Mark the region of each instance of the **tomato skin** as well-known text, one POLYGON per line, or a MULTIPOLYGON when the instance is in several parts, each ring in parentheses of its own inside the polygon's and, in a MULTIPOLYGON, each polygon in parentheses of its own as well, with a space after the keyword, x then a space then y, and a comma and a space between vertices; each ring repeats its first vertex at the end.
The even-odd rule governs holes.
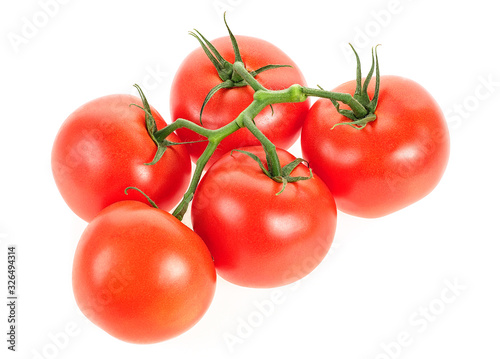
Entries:
MULTIPOLYGON (((200 111, 205 98, 211 89, 222 82, 215 68, 201 48, 198 48, 188 55, 178 69, 172 84, 170 101, 172 121, 182 118, 200 125, 200 111)), ((281 68, 264 71, 255 77, 266 89, 279 90, 287 88, 293 84, 306 85, 305 79, 295 63, 277 47, 261 39, 243 36, 236 36, 243 61, 250 72, 270 64, 290 65, 294 68, 281 68)), ((273 105, 274 115, 269 106, 256 116, 255 121, 258 127, 277 147, 287 149, 296 141, 309 107, 309 100, 302 103, 286 103, 273 105)), ((202 121, 205 128, 216 129, 231 122, 253 101, 254 90, 249 86, 244 87, 219 90, 211 99, 205 107, 203 113, 202 121)), ((225 153, 236 148, 259 144, 255 137, 246 129, 240 129, 223 140, 210 160, 209 165, 213 163, 225 153)), ((234 53, 229 37, 223 37, 211 41, 227 61, 234 63, 234 53)), ((187 145, 194 163, 199 158, 206 146, 206 142, 187 145)), ((183 141, 197 141, 205 139, 189 130, 181 129, 176 132, 183 141)))
MULTIPOLYGON (((132 186, 140 188, 162 209, 169 210, 175 206, 187 188, 191 172, 191 162, 186 148, 181 145, 169 147, 161 160, 154 165, 144 165, 153 159, 156 152, 156 145, 149 136, 146 128, 144 111, 130 104, 142 105, 142 101, 137 97, 129 95, 110 95, 93 100, 77 109, 65 120, 54 141, 52 152, 52 171, 57 186, 62 196, 70 208, 80 217, 88 222, 107 206, 118 201, 130 199, 146 202, 145 197, 134 191, 125 196, 125 187, 132 186)), ((156 110, 152 108, 152 113, 160 129, 167 125, 156 110)), ((172 134, 167 138, 174 142, 181 142, 176 135, 172 134)))
MULTIPOLYGON (((223 278, 235 284, 248 287, 275 287, 291 283, 310 273, 324 258, 332 244, 336 226, 336 209, 334 200, 325 184, 316 175, 311 179, 288 184, 285 190, 277 196, 282 186, 265 175, 254 160, 242 153, 234 152, 233 154, 227 153, 210 168, 202 179, 194 196, 192 208, 192 221, 194 229, 206 243, 213 257, 217 272, 223 278)), ((282 165, 289 163, 295 159, 290 153, 279 149, 278 154, 282 165)), ((253 146, 242 149, 255 153, 265 164, 265 154, 261 146, 253 146)), ((292 176, 309 176, 309 169, 302 164, 292 172, 292 176)))
MULTIPOLYGON (((309 161, 311 167, 325 182, 333 193, 339 210, 352 215, 369 218, 381 217, 401 209, 421 199, 433 190, 440 180, 445 170, 449 158, 450 142, 448 130, 444 116, 437 103, 422 86, 411 80, 395 76, 381 76, 380 95, 376 111, 377 119, 360 131, 346 125, 337 126, 331 131, 333 124, 350 121, 337 113, 330 100, 318 100, 311 108, 302 130, 301 139, 303 157, 309 161)), ((333 91, 353 94, 356 84, 354 80, 341 85, 333 91)), ((373 80, 367 94, 372 98, 374 90, 373 80)))
POLYGON ((112 204, 97 215, 89 224, 82 235, 76 250, 73 266, 73 288, 76 301, 83 313, 95 324, 113 336, 124 341, 143 344, 159 342, 176 336, 184 332, 197 323, 207 310, 213 298, 216 284, 216 274, 211 256, 205 244, 194 232, 168 213, 136 201, 123 201, 112 204))

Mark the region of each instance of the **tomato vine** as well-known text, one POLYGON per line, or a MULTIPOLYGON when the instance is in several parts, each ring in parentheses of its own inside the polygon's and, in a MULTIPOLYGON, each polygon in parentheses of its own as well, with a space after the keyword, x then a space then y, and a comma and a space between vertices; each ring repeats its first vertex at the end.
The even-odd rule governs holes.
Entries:
MULTIPOLYGON (((378 64, 375 48, 371 69, 363 87, 353 95, 346 93, 342 93, 327 91, 321 88, 316 89, 295 84, 284 90, 270 90, 261 85, 253 73, 247 70, 240 57, 236 55, 236 60, 231 66, 232 78, 236 75, 247 85, 255 91, 253 102, 230 123, 218 129, 209 129, 184 119, 180 118, 161 130, 155 132, 153 136, 158 146, 158 151, 152 164, 158 161, 165 150, 165 147, 178 144, 164 142, 167 137, 175 131, 181 128, 186 128, 206 138, 208 142, 204 152, 197 161, 194 173, 189 186, 182 199, 173 212, 174 216, 182 220, 193 197, 206 165, 221 141, 228 136, 242 128, 246 128, 257 138, 264 148, 269 169, 270 177, 276 179, 280 178, 282 168, 276 152, 276 147, 262 132, 254 122, 254 118, 265 108, 274 104, 283 103, 304 102, 311 96, 329 99, 341 114, 352 120, 352 125, 362 128, 360 124, 375 120, 376 95, 371 102, 367 97, 366 89, 375 68, 377 85, 380 81, 378 64), (339 102, 346 104, 351 110, 340 109, 339 102)), ((358 60, 357 69, 358 84, 361 84, 361 68, 359 57, 355 54, 358 60)), ((234 49, 237 53, 236 40, 232 36, 234 49)), ((231 81, 229 78, 225 80, 221 77, 222 81, 231 81)), ((202 37, 206 43, 209 41, 202 37)), ((213 46, 208 46, 214 51, 213 46)), ((207 104, 204 102, 202 109, 207 104)), ((207 95, 207 101, 211 98, 207 95)), ((146 116, 148 116, 146 107, 146 116)))
MULTIPOLYGON (((232 122, 218 129, 210 129, 181 118, 161 130, 154 132, 154 138, 158 146, 158 151, 152 164, 158 161, 167 146, 176 145, 176 143, 165 143, 165 138, 180 128, 186 128, 206 138, 208 143, 203 153, 197 161, 194 173, 190 184, 181 201, 172 213, 181 221, 185 214, 206 166, 217 147, 224 138, 242 128, 246 128, 257 138, 264 148, 269 169, 269 177, 275 180, 279 180, 282 168, 276 152, 276 147, 262 132, 254 122, 254 118, 265 108, 274 104, 304 102, 311 96, 328 99, 333 103, 339 113, 353 121, 345 123, 361 129, 369 122, 375 120, 374 112, 376 107, 377 93, 371 101, 365 91, 376 68, 376 86, 379 87, 380 77, 376 47, 372 53, 372 67, 362 87, 361 86, 361 68, 359 58, 356 52, 357 64, 357 80, 359 84, 359 88, 354 95, 328 91, 321 88, 311 88, 295 84, 283 90, 271 90, 266 88, 255 78, 256 74, 249 71, 241 59, 235 37, 231 35, 236 60, 233 65, 226 62, 218 68, 222 83, 238 79, 238 87, 242 86, 242 82, 250 87, 255 91, 252 103, 237 116, 232 122), (340 109, 339 101, 348 106, 350 110, 340 109)), ((218 60, 209 53, 218 51, 198 31, 196 36, 215 65, 218 60)), ((212 94, 208 94, 202 106, 202 110, 212 94)), ((278 65, 269 65, 274 68, 284 66, 278 65)))

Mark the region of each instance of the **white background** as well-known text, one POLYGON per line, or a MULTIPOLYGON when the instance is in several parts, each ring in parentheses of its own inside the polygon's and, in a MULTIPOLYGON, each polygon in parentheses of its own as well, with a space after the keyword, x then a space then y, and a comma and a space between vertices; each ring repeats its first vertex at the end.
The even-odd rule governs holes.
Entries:
MULTIPOLYGON (((0 357, 17 358, 256 358, 444 358, 499 357, 500 318, 498 201, 500 178, 498 173, 500 76, 499 21, 490 1, 452 2, 429 0, 319 1, 220 0, 178 1, 73 0, 44 11, 41 5, 49 0, 4 1, 0 15, 1 83, 0 162, 0 287, 0 357), (366 72, 370 63, 370 47, 380 43, 379 54, 382 74, 400 75, 418 81, 433 94, 447 115, 451 137, 451 158, 444 177, 435 191, 421 201, 393 215, 371 221, 340 214, 334 248, 313 274, 296 284, 272 290, 245 289, 220 280, 212 306, 195 328, 172 340, 154 345, 131 345, 113 338, 82 317, 72 297, 71 269, 74 250, 85 223, 67 208, 53 182, 50 165, 51 144, 61 123, 75 108, 96 97, 114 93, 134 93, 133 83, 142 85, 151 103, 168 119, 170 83, 181 60, 199 45, 187 32, 195 27, 211 38, 227 35, 219 8, 225 3, 233 33, 263 38, 283 49, 301 68, 310 86, 319 84, 328 89, 355 77, 354 58, 343 49, 351 41, 359 51, 366 72), (19 322, 18 353, 12 354, 6 350, 6 246, 15 242, 19 255, 19 322), (37 23, 36 32, 23 33, 26 21, 37 23), (11 40, 16 35, 26 40, 16 47, 11 40), (237 344, 227 345, 226 337, 239 337, 237 344)), ((291 152, 300 156, 300 147, 295 145, 291 152)))

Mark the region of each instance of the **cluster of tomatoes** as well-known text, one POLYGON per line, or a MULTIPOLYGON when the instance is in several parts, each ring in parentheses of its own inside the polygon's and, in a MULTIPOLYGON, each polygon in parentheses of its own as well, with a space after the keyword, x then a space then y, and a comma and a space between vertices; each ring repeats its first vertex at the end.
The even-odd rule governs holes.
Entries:
MULTIPOLYGON (((373 83, 365 89, 370 97, 377 93, 376 119, 362 128, 346 125, 332 127, 347 121, 329 99, 319 99, 311 107, 309 100, 298 103, 277 103, 262 110, 254 119, 255 124, 276 147, 280 163, 288 164, 296 160, 287 150, 300 136, 304 160, 293 167, 291 175, 303 179, 286 185, 267 176, 255 158, 266 164, 267 157, 258 139, 244 127, 224 138, 211 158, 192 199, 192 230, 168 212, 180 201, 190 182, 192 167, 208 145, 203 136, 183 127, 166 137, 168 141, 182 144, 167 147, 162 158, 153 165, 149 165, 158 150, 145 124, 145 105, 141 98, 128 95, 111 95, 88 102, 70 115, 63 124, 55 140, 52 155, 52 167, 56 184, 68 206, 81 218, 89 222, 76 249, 73 268, 73 289, 78 306, 91 321, 115 337, 132 343, 151 343, 166 340, 186 331, 201 319, 213 299, 217 274, 235 284, 252 287, 274 287, 294 282, 311 272, 324 258, 332 243, 337 221, 337 209, 356 216, 375 218, 396 211, 422 198, 437 185, 445 169, 449 154, 449 137, 442 112, 427 91, 411 80, 393 76, 381 76, 379 89, 373 83), (141 189, 149 198, 137 191, 123 191, 131 186, 141 189)), ((200 122, 200 109, 208 93, 222 82, 206 52, 201 48, 189 54, 178 70, 171 89, 171 119, 183 118, 208 129, 218 129, 230 123, 252 103, 255 91, 248 85, 217 91, 206 104, 200 122)), ((261 39, 239 36, 237 40, 246 69, 253 71, 271 64, 292 65, 261 72, 254 78, 268 90, 283 90, 295 84, 306 86, 304 78, 296 64, 277 47, 261 39)), ((229 36, 211 42, 225 60, 234 61, 236 55, 229 36)), ((357 82, 352 81, 336 87, 335 92, 355 94, 357 82)), ((150 111, 159 130, 168 125, 152 106, 150 111)))

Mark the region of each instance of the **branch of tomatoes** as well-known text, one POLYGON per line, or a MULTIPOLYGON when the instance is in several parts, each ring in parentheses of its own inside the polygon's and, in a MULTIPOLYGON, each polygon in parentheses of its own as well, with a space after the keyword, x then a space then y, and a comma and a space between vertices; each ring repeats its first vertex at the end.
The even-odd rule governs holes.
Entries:
MULTIPOLYGON (((158 151, 152 164, 156 163, 161 157, 167 147, 176 143, 164 143, 166 138, 180 128, 186 128, 206 138, 209 143, 197 161, 195 171, 189 186, 182 199, 173 212, 174 216, 181 220, 186 212, 189 204, 193 197, 207 163, 222 140, 242 128, 246 128, 259 140, 265 151, 269 171, 267 175, 275 181, 287 181, 284 169, 288 164, 282 167, 279 160, 274 143, 268 139, 256 125, 254 119, 263 109, 274 104, 304 102, 311 96, 328 99, 332 102, 339 113, 351 120, 343 123, 358 129, 364 128, 368 122, 374 121, 376 117, 374 113, 377 103, 380 78, 376 48, 372 53, 372 67, 362 86, 361 67, 358 55, 354 49, 357 60, 357 88, 354 94, 327 91, 321 88, 317 89, 294 84, 284 90, 271 90, 266 88, 254 77, 255 73, 248 71, 241 59, 236 41, 232 36, 233 45, 237 59, 231 67, 238 77, 255 91, 252 102, 230 123, 218 129, 209 129, 184 119, 180 118, 161 130, 155 132, 153 137, 158 145, 158 151), (373 99, 369 99, 366 90, 376 67, 376 91, 373 99), (340 108, 339 101, 348 106, 350 110, 340 108)), ((209 99, 208 95, 203 107, 209 99)), ((308 177, 299 179, 305 181, 308 177)))
POLYGON ((287 65, 268 65, 289 60, 277 48, 261 40, 240 36, 243 52, 228 27, 230 41, 214 40, 221 52, 197 31, 192 33, 203 47, 190 55, 177 72, 171 104, 174 123, 168 126, 137 85, 140 97, 116 95, 96 99, 73 112, 59 132, 53 147, 52 163, 55 180, 67 202, 78 215, 90 222, 76 249, 73 271, 73 284, 76 301, 86 316, 114 336, 130 342, 149 343, 165 340, 185 331, 202 317, 212 300, 216 281, 215 268, 224 279, 239 285, 253 287, 273 287, 292 283, 309 274, 327 254, 335 232, 338 208, 347 213, 364 217, 380 217, 411 204, 431 191, 443 173, 449 153, 449 138, 443 115, 436 103, 422 87, 407 79, 385 75, 379 103, 380 78, 376 46, 372 51, 372 66, 366 79, 362 82, 359 56, 354 49, 357 61, 356 79, 339 86, 331 92, 307 87, 299 71, 287 65), (116 268, 121 268, 122 290, 114 292, 105 311, 97 296, 115 285, 116 268), (283 150, 300 130, 302 154, 308 162, 283 150), (192 200, 192 230, 180 222, 192 200), (217 161, 200 182, 204 168, 220 154, 237 148, 217 161), (104 249, 114 260, 104 270, 101 253, 104 249), (307 101, 310 96, 323 98, 309 108, 307 101), (267 71, 284 67, 275 75, 266 81, 267 71), (183 199, 171 216, 168 212, 183 195, 183 199), (196 158, 196 169, 191 179, 191 159, 196 158), (244 127, 249 131, 240 131, 231 143, 228 137, 244 127), (302 181, 285 192, 286 183, 302 181), (379 120, 364 131, 360 131, 379 116, 379 120), (224 59, 230 55, 234 52, 234 64, 224 59), (156 294, 144 301, 144 292, 156 294), (375 71, 376 83, 368 88, 375 71), (343 124, 334 133, 327 130, 343 124), (153 166, 143 166, 151 157, 153 166), (124 199, 130 189, 138 190, 124 199), (214 77, 213 64, 220 79, 214 77), (192 151, 196 145, 204 151, 192 151), (255 47, 262 51, 255 56, 255 47))

